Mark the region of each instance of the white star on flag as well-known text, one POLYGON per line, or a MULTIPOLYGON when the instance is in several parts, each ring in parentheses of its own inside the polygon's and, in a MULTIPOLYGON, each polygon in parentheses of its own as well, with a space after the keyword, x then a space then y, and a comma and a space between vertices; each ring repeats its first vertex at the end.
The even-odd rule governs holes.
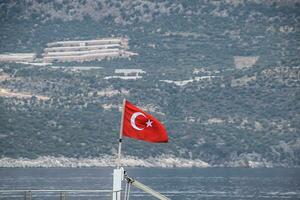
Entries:
POLYGON ((152 122, 149 118, 148 121, 146 123, 146 127, 152 127, 153 120, 152 122))

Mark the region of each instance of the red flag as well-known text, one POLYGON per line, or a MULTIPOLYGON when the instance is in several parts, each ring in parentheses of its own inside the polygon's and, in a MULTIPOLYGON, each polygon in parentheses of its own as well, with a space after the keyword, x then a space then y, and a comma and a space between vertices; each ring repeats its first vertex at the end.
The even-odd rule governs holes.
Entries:
POLYGON ((125 136, 149 142, 160 143, 164 143, 168 142, 168 136, 165 128, 159 121, 149 114, 143 111, 129 102, 127 101, 126 100, 124 109, 123 134, 125 136))

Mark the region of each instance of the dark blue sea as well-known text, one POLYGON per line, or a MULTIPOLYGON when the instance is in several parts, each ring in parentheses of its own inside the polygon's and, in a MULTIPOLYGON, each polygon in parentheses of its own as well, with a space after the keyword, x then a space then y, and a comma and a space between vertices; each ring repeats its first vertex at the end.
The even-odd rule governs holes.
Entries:
MULTIPOLYGON (((133 177, 141 182, 175 200, 191 199, 212 200, 259 199, 264 200, 273 199, 300 199, 300 169, 292 168, 257 169, 237 168, 209 168, 205 169, 191 168, 174 168, 170 169, 156 168, 128 168, 127 171, 129 176, 133 177)), ((17 192, 8 192, 3 190, 112 190, 112 168, 0 168, 0 199, 24 199, 25 193, 21 191, 17 192)), ((90 193, 92 192, 66 192, 66 196, 68 200, 75 199, 90 200, 99 199, 111 199, 111 194, 106 192, 90 193)), ((61 192, 31 192, 32 199, 60 199, 61 192)), ((154 198, 137 189, 132 188, 130 200, 144 199, 149 200, 154 198)))

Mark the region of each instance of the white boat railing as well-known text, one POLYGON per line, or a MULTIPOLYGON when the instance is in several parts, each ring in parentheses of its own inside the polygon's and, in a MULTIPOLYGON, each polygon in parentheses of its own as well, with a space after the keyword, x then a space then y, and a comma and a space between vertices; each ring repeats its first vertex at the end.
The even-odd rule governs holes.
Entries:
POLYGON ((69 199, 68 197, 74 196, 87 197, 94 196, 95 198, 98 197, 103 196, 103 194, 107 194, 108 198, 112 195, 112 190, 32 190, 26 189, 28 190, 0 190, 0 198, 1 200, 7 198, 7 199, 11 199, 13 197, 20 199, 28 200, 36 199, 36 197, 57 197, 54 199, 65 200, 69 199))
POLYGON ((131 185, 134 186, 139 189, 143 191, 160 200, 170 200, 169 198, 158 192, 147 186, 136 180, 125 175, 125 179, 127 183, 125 189, 125 191, 124 200, 129 200, 129 197, 131 185))

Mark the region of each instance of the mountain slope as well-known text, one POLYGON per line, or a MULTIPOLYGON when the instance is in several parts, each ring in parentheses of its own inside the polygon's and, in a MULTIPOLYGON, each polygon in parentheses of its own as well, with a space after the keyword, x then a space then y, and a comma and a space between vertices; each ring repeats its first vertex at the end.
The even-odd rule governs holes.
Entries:
POLYGON ((117 1, 86 1, 55 1, 51 2, 31 1, 23 1, 17 2, 5 1, 0 4, 1 10, 0 52, 35 52, 40 56, 47 43, 62 40, 81 40, 115 36, 129 38, 129 49, 139 54, 131 59, 123 58, 82 63, 52 63, 65 69, 10 63, 0 63, 0 88, 4 91, 31 94, 33 98, 6 97, 0 93, 0 156, 5 157, 22 157, 35 158, 43 155, 77 157, 95 157, 106 154, 112 155, 116 154, 120 116, 119 107, 124 97, 150 112, 165 123, 170 135, 170 142, 165 145, 156 145, 125 139, 124 150, 126 154, 146 158, 164 154, 193 159, 200 159, 211 164, 246 165, 248 161, 268 162, 288 166, 299 165, 300 138, 299 93, 299 1, 271 1, 267 3, 256 1, 225 1, 221 2, 209 1, 159 1, 155 2, 143 1, 125 1, 121 3, 117 1), (146 72, 141 79, 129 80, 106 78, 118 75, 114 69, 141 69, 146 72), (71 70, 75 66, 97 66, 103 68, 81 71, 71 70), (48 100, 39 100, 38 95, 48 97, 48 100))

